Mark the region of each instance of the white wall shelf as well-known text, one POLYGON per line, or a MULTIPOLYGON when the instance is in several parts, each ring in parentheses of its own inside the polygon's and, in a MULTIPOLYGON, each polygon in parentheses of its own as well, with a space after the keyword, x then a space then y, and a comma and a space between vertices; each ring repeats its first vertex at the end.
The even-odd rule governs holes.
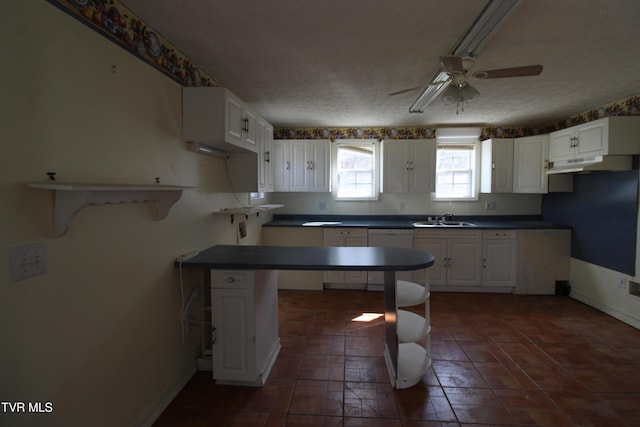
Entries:
POLYGON ((231 215, 231 223, 233 223, 233 216, 242 214, 247 216, 255 213, 259 215, 260 212, 266 212, 283 207, 285 205, 279 204, 264 204, 266 205, 261 205, 245 207, 225 208, 214 212, 215 215, 231 215))
POLYGON ((85 206, 120 203, 144 202, 148 201, 155 202, 155 220, 161 220, 166 218, 172 206, 181 198, 183 190, 195 187, 159 185, 90 184, 53 183, 27 183, 28 188, 44 190, 51 190, 55 192, 54 213, 54 237, 60 237, 69 229, 71 220, 75 214, 85 206))

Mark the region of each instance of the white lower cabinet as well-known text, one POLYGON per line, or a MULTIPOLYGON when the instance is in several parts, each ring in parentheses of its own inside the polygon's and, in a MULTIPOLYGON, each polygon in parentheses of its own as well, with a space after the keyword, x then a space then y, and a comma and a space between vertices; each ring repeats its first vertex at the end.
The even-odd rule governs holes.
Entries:
POLYGON ((281 348, 278 332, 277 281, 277 272, 271 270, 243 271, 211 270, 212 353, 213 378, 219 383, 255 386, 263 386, 281 348))
MULTIPOLYGON (((324 246, 347 247, 366 247, 368 241, 367 236, 368 230, 365 228, 336 228, 334 229, 328 228, 324 229, 323 238, 324 246)), ((324 271, 324 288, 335 288, 365 289, 367 281, 367 271, 324 271)))
MULTIPOLYGON (((481 239, 482 235, 480 230, 430 229, 432 230, 415 230, 414 235, 414 248, 433 254, 435 258, 435 264, 428 269, 429 285, 434 289, 443 290, 456 288, 475 287, 481 286, 481 239)), ((422 284, 426 284, 426 270, 418 270, 414 272, 414 281, 422 284)))
POLYGON ((508 287, 512 289, 516 286, 517 274, 517 230, 484 230, 482 237, 482 286, 487 287, 508 287))

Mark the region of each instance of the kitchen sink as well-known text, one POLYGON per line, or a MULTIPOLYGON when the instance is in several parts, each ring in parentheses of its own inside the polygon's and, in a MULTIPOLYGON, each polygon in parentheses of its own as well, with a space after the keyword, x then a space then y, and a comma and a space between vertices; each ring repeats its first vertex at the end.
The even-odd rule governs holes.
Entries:
POLYGON ((469 222, 459 221, 448 221, 432 220, 430 221, 422 221, 414 222, 413 225, 415 227, 474 227, 477 225, 469 222))

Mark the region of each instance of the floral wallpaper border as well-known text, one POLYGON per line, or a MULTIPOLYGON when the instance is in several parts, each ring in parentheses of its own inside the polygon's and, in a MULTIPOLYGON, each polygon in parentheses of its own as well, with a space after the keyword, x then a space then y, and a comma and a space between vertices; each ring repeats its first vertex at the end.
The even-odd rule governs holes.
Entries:
MULTIPOLYGON (((619 116, 640 115, 640 94, 600 106, 571 116, 562 120, 558 120, 543 127, 525 126, 516 126, 502 127, 498 126, 482 127, 480 139, 501 138, 515 138, 547 133, 610 116, 619 116)), ((408 139, 430 139, 435 138, 435 127, 379 127, 375 128, 274 128, 274 139, 408 139)))
MULTIPOLYGON (((216 80, 201 70, 183 54, 117 0, 46 0, 111 40, 184 86, 220 86, 216 80)), ((640 94, 638 94, 591 109, 551 123, 543 127, 527 126, 495 126, 482 128, 480 139, 499 138, 514 138, 546 133, 610 116, 640 115, 640 94)), ((435 138, 435 127, 419 127, 333 128, 274 128, 274 139, 428 139, 435 138)))
POLYGON ((201 70, 183 54, 117 0, 46 0, 50 3, 64 11, 114 42, 184 86, 218 86, 217 81, 201 70))

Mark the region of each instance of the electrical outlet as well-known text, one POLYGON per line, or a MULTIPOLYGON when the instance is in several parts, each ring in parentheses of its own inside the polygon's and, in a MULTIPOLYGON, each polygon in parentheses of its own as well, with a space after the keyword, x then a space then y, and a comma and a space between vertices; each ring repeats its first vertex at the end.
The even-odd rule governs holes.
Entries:
POLYGON ((45 246, 43 242, 33 244, 14 247, 10 249, 11 267, 11 277, 14 282, 47 273, 46 252, 45 246))
POLYGON ((326 202, 324 201, 320 201, 319 204, 319 209, 321 210, 325 210, 326 208, 326 202))
POLYGON ((495 210, 496 206, 496 202, 494 201, 486 201, 485 204, 485 210, 495 210))
POLYGON ((401 211, 405 210, 406 206, 406 204, 403 200, 401 203, 400 201, 400 209, 401 211))
POLYGON ((627 278, 623 276, 619 279, 618 286, 621 289, 626 289, 627 282, 627 278))

